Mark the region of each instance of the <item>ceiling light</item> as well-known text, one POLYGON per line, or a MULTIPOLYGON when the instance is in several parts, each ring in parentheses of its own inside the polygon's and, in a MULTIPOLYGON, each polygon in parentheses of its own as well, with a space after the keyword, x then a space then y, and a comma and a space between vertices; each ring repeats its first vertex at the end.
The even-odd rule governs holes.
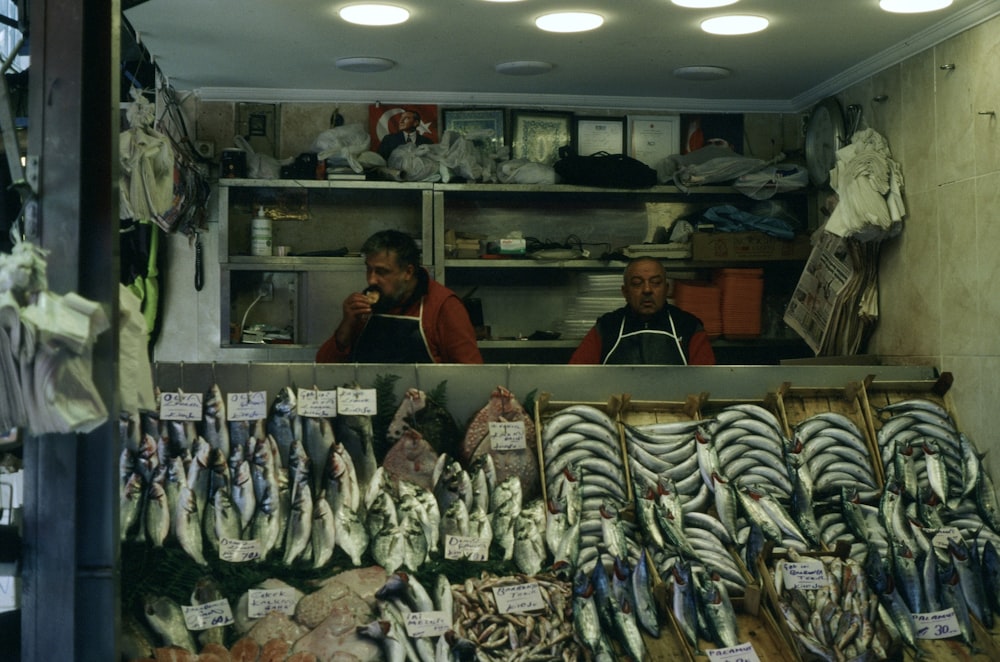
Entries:
POLYGON ((409 18, 409 11, 401 7, 383 4, 356 4, 346 6, 339 10, 339 14, 342 19, 351 23, 370 26, 383 26, 401 24, 409 18))
POLYGON ((880 0, 880 7, 886 11, 896 13, 918 13, 934 11, 950 6, 953 0, 880 0))
POLYGON ((731 15, 707 19, 700 24, 702 29, 706 32, 719 35, 738 35, 754 33, 764 30, 769 24, 768 19, 759 16, 741 15, 731 15))
POLYGON ((545 73, 552 70, 553 66, 551 63, 540 61, 512 61, 501 63, 496 65, 495 70, 499 73, 509 75, 535 75, 545 73))
POLYGON ((685 66, 674 69, 672 73, 675 77, 687 80, 716 80, 728 77, 732 71, 723 67, 707 65, 694 65, 692 66, 685 66))
POLYGON ((396 62, 387 58, 375 57, 344 57, 336 60, 335 65, 340 69, 346 71, 364 73, 372 73, 385 71, 394 67, 396 62))
POLYGON ((738 0, 671 0, 674 4, 682 7, 699 9, 714 8, 735 4, 738 0))
POLYGON ((538 17, 535 21, 536 26, 544 31, 565 33, 580 32, 594 29, 602 25, 604 21, 603 17, 597 14, 585 12, 555 12, 538 17))

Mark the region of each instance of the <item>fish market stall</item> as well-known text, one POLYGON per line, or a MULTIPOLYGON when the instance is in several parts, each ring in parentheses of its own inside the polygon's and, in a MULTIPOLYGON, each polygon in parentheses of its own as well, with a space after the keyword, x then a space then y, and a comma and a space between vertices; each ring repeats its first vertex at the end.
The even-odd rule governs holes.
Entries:
MULTIPOLYGON (((942 399, 928 391, 903 399, 895 389, 940 383, 932 369, 915 367, 660 367, 247 364, 156 364, 160 409, 123 415, 120 466, 122 657, 131 660, 161 659, 326 660, 349 654, 364 660, 705 659, 707 650, 768 660, 833 659, 866 650, 929 652, 939 641, 911 638, 889 614, 930 612, 928 606, 898 602, 876 558, 894 558, 892 543, 921 536, 918 555, 941 560, 941 587, 970 574, 962 554, 995 555, 995 498, 974 448, 928 437, 942 399), (844 630, 803 632, 797 588, 783 582, 774 560, 835 553, 860 594, 839 610, 844 630), (918 498, 911 499, 912 525, 905 529, 875 529, 889 503, 885 487, 898 481, 915 442, 886 441, 886 428, 907 435, 891 418, 904 406, 898 401, 923 403, 904 414, 919 433, 923 470, 912 466, 915 492, 939 496, 963 514, 926 520, 918 498), (965 458, 962 465, 935 464, 934 453, 965 458), (968 481, 947 480, 957 472, 985 490, 976 500, 968 481), (979 512, 978 529, 965 522, 979 512)), ((951 587, 936 606, 957 616, 951 645, 993 653, 987 594, 960 601, 951 587)), ((805 619, 824 620, 817 606, 805 619)))

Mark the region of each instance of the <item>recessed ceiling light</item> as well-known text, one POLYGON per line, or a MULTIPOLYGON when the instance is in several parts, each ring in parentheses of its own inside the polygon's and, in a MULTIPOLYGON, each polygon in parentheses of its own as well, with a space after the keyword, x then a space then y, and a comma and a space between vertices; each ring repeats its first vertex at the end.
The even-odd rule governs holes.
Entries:
POLYGON ((545 31, 566 33, 592 30, 602 25, 604 21, 603 17, 598 14, 586 12, 555 12, 538 17, 535 21, 536 26, 545 31))
POLYGON ((682 7, 699 9, 714 8, 735 4, 738 0, 671 0, 674 4, 682 7))
POLYGON ((499 73, 509 75, 535 75, 545 73, 552 70, 553 66, 551 63, 540 61, 512 61, 501 63, 496 65, 495 70, 499 73))
POLYGON ((401 24, 409 18, 409 11, 401 7, 384 4, 355 4, 346 6, 339 10, 339 14, 342 19, 351 23, 370 26, 383 26, 401 24))
POLYGON ((385 71, 394 67, 396 62, 387 58, 375 57, 344 57, 336 60, 335 64, 339 69, 352 72, 367 73, 372 73, 385 71))
POLYGON ((764 30, 769 24, 768 19, 759 16, 743 15, 731 15, 707 19, 700 24, 702 29, 706 32, 719 35, 738 35, 754 33, 764 30))
POLYGON ((896 13, 918 13, 934 11, 950 6, 953 0, 880 0, 880 7, 886 11, 896 13))
POLYGON ((692 66, 685 66, 674 69, 672 73, 676 77, 687 80, 716 80, 728 77, 732 71, 723 67, 707 65, 694 65, 692 66))

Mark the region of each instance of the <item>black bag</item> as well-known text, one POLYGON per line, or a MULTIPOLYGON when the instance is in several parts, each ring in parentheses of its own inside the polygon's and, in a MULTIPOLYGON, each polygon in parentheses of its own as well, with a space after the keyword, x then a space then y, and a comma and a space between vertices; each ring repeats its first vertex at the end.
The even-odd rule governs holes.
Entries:
POLYGON ((657 184, 657 172, 642 162, 622 154, 611 155, 605 152, 599 152, 589 156, 581 156, 569 153, 565 149, 560 151, 560 158, 553 166, 563 183, 578 185, 615 188, 648 188, 657 184))

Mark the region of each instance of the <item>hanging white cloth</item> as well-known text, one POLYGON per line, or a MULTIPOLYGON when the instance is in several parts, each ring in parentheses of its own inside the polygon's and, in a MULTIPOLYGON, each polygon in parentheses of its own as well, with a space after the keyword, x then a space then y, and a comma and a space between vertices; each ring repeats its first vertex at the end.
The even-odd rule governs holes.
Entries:
POLYGON ((857 131, 852 137, 851 143, 837 151, 835 168, 831 171, 831 187, 838 193, 839 201, 827 222, 825 229, 838 236, 855 238, 864 241, 886 238, 899 232, 905 212, 901 194, 903 183, 900 165, 892 159, 886 139, 871 128, 857 131))

